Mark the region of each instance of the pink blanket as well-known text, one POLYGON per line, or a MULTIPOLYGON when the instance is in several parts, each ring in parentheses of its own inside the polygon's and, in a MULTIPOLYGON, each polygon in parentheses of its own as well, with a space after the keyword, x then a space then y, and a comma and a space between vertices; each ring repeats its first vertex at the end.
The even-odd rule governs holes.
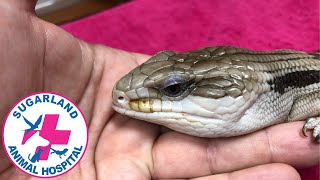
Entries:
MULTIPOLYGON (((113 9, 102 12, 87 18, 63 25, 63 28, 81 39, 91 42, 104 44, 116 48, 137 52, 151 54, 166 49, 181 51, 188 50, 205 46, 222 45, 231 45, 260 50, 265 50, 279 48, 283 49, 285 48, 308 51, 313 51, 319 49, 319 31, 319 4, 318 0, 270 0, 266 1, 254 0, 239 1, 235 0, 178 0, 174 1, 170 0, 136 0, 113 9)), ((304 179, 319 179, 319 166, 299 171, 304 179)))

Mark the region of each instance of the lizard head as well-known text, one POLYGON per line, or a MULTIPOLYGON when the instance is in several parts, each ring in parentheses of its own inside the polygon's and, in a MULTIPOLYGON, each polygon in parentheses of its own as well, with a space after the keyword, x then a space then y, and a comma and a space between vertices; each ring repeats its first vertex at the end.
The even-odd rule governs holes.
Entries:
MULTIPOLYGON (((171 51, 163 51, 153 56, 147 61, 133 70, 118 81, 114 87, 112 95, 113 99, 113 108, 118 112, 136 118, 163 125, 175 130, 185 133, 198 136, 216 136, 213 134, 208 134, 208 124, 214 128, 213 126, 219 126, 227 121, 232 121, 237 119, 246 107, 250 105, 253 99, 256 98, 256 93, 253 89, 252 79, 250 66, 233 59, 228 56, 225 51, 235 49, 224 47, 210 47, 184 53, 179 53, 171 51)), ((216 133, 218 137, 222 132, 209 132, 216 133)))

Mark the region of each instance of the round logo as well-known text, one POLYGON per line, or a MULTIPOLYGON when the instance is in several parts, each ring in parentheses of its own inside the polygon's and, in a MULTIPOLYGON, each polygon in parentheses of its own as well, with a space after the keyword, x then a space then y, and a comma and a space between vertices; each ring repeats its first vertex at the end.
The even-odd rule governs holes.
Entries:
POLYGON ((88 136, 85 119, 79 108, 70 100, 60 95, 52 93, 37 93, 24 98, 17 103, 11 110, 8 115, 3 126, 3 144, 9 158, 17 168, 30 175, 38 177, 55 177, 63 174, 75 167, 82 157, 86 149, 88 136))

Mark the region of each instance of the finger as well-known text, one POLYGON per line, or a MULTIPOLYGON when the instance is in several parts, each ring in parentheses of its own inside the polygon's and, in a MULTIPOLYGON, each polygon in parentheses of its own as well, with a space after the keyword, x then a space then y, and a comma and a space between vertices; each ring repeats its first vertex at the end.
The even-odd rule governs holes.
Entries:
POLYGON ((149 171, 150 167, 152 164, 151 152, 153 143, 159 134, 159 126, 130 118, 116 113, 105 127, 99 139, 99 142, 96 149, 95 162, 97 170, 96 170, 98 178, 99 179, 151 179, 149 171))
MULTIPOLYGON (((94 108, 92 120, 90 123, 90 133, 98 134, 100 135, 102 130, 109 119, 113 116, 114 112, 112 108, 112 98, 111 96, 113 87, 116 82, 117 81, 128 72, 137 66, 139 66, 135 59, 146 59, 145 55, 139 54, 131 53, 102 46, 95 46, 96 50, 95 51, 96 59, 94 67, 96 73, 97 71, 101 72, 95 74, 103 74, 95 76, 94 72, 92 73, 90 83, 87 85, 86 92, 92 92, 96 91, 96 99, 94 103, 95 108, 94 108), (99 89, 94 88, 94 84, 100 84, 99 89)), ((85 103, 87 108, 89 103, 85 103)))
POLYGON ((95 152, 97 172, 97 174, 100 179, 110 178, 111 179, 131 179, 135 177, 138 179, 148 179, 148 167, 141 162, 148 162, 145 164, 150 164, 150 153, 154 140, 158 135, 158 126, 126 117, 115 113, 111 106, 112 104, 111 95, 114 84, 123 76, 131 70, 136 67, 148 58, 148 56, 141 54, 127 52, 101 46, 97 46, 96 55, 97 59, 103 59, 106 61, 103 65, 105 70, 101 78, 101 84, 98 92, 96 96, 95 108, 93 113, 93 117, 89 128, 89 132, 91 136, 91 142, 99 141, 95 152))
POLYGON ((199 178, 195 178, 192 180, 234 180, 240 179, 261 180, 268 180, 281 179, 300 180, 300 177, 297 171, 292 167, 288 165, 278 163, 280 164, 271 164, 261 165, 229 173, 214 175, 199 178))
POLYGON ((314 142, 309 138, 302 137, 301 129, 304 122, 294 122, 273 126, 257 132, 243 136, 230 138, 212 139, 208 139, 193 137, 173 132, 168 133, 159 138, 153 149, 154 170, 153 175, 158 178, 179 177, 196 177, 219 173, 229 172, 258 165, 277 162, 291 165, 300 168, 314 165, 319 163, 320 154, 319 153, 319 145, 314 142))
POLYGON ((37 2, 37 0, 12 0, 8 1, 1 1, 0 3, 7 6, 9 8, 17 9, 21 10, 25 10, 30 12, 34 12, 35 11, 35 7, 37 2))
MULTIPOLYGON (((111 92, 114 84, 119 78, 130 70, 136 67, 138 65, 134 58, 142 59, 142 55, 138 56, 137 54, 127 52, 99 45, 89 45, 80 41, 82 53, 77 53, 82 55, 82 58, 70 58, 60 59, 61 63, 66 64, 65 68, 72 67, 64 74, 58 74, 56 73, 47 77, 51 77, 48 82, 52 84, 60 83, 61 85, 54 88, 65 88, 58 90, 66 93, 70 84, 80 90, 81 84, 72 84, 75 83, 79 83, 89 77, 85 84, 84 91, 80 100, 79 106, 83 111, 87 118, 87 121, 89 125, 89 142, 86 153, 82 160, 79 167, 88 174, 88 167, 93 167, 94 157, 97 155, 95 150, 99 139, 104 145, 110 142, 106 139, 109 137, 113 137, 113 139, 118 139, 122 135, 116 136, 109 136, 101 138, 101 134, 103 129, 109 122, 114 113, 111 106, 112 104, 111 92), (64 77, 64 81, 69 83, 62 86, 63 82, 54 82, 54 80, 58 80, 64 77), (86 68, 92 69, 88 77, 86 72, 86 68), (77 73, 73 73, 70 69, 77 69, 81 74, 77 73), (67 65, 65 59, 69 59, 70 66, 67 65), (60 78, 51 78, 55 76, 63 76, 60 78), (77 62, 71 62, 72 59, 77 62), (71 83, 67 81, 71 79, 71 83), (73 80, 78 79, 77 82, 73 80), (93 61, 95 63, 89 63, 93 61)), ((54 58, 53 63, 49 65, 53 70, 60 67, 57 63, 58 58, 54 58)), ((126 142, 126 138, 122 139, 120 138, 119 142, 126 142)), ((115 143, 114 142, 106 148, 112 147, 115 143)), ((120 161, 115 161, 111 167, 115 167, 116 162, 120 161)), ((70 93, 71 97, 78 93, 70 93)), ((63 42, 61 45, 66 43, 66 37, 63 42)), ((103 163, 113 161, 111 160, 107 161, 103 161, 103 163)), ((107 171, 102 171, 103 175, 107 171)), ((144 137, 141 141, 146 140, 144 137)), ((105 152, 100 154, 105 155, 105 152)), ((125 166, 119 166, 122 168, 125 166)))

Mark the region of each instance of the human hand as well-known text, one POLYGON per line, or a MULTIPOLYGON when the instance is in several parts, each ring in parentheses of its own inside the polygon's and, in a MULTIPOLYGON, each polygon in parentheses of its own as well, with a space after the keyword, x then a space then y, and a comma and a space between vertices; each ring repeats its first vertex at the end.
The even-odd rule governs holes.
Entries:
MULTIPOLYGON (((8 1, 0 1, 0 25, 1 29, 0 42, 2 46, 0 50, 0 84, 2 88, 0 112, 2 121, 13 104, 21 98, 31 93, 42 91, 56 92, 70 98, 79 105, 86 117, 89 128, 89 142, 86 153, 78 165, 71 171, 59 178, 64 179, 149 179, 197 178, 195 177, 222 179, 248 178, 253 179, 263 178, 270 179, 298 179, 299 177, 296 171, 292 166, 301 168, 319 164, 319 146, 312 142, 311 138, 304 138, 301 134, 302 122, 297 122, 278 125, 244 136, 231 138, 211 139, 193 137, 174 132, 161 133, 159 126, 120 115, 114 112, 111 107, 112 103, 111 92, 113 86, 118 79, 132 69, 146 60, 148 56, 116 50, 111 48, 86 43, 73 37, 59 28, 37 18, 33 11, 36 0, 12 0, 8 1)), ((30 177, 16 169, 8 160, 2 148, 0 154, 0 179, 27 179, 30 177)))

